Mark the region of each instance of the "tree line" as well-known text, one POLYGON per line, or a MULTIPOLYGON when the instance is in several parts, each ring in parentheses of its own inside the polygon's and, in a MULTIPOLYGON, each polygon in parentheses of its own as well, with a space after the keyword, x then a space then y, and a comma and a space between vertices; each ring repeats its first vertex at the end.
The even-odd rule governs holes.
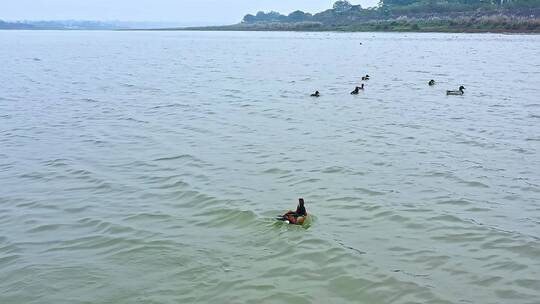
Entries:
POLYGON ((377 7, 364 9, 359 5, 353 5, 346 0, 340 0, 335 2, 332 8, 314 15, 298 10, 286 15, 273 11, 267 13, 260 11, 254 15, 250 14, 245 15, 242 21, 244 24, 267 23, 287 23, 318 22, 324 24, 348 24, 361 21, 382 19, 404 15, 440 15, 473 12, 487 12, 499 10, 512 11, 519 15, 536 14, 540 14, 540 0, 380 0, 377 7))

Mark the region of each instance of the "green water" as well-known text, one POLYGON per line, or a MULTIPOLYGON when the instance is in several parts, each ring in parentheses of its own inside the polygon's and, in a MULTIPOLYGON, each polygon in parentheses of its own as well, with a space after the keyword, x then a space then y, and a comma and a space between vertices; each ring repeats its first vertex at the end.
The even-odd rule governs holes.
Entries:
POLYGON ((540 36, 520 35, 337 33, 44 32, 0 31, 0 303, 506 303, 538 303, 540 292, 540 87, 540 36), (309 226, 286 225, 273 219, 287 209, 295 209, 297 198, 302 196, 313 219, 309 226), (366 73, 372 76, 359 96, 348 94, 366 73), (445 90, 466 86, 465 96, 445 96, 445 90), (321 98, 308 97, 315 90, 321 91, 321 98), (431 78, 439 83, 432 88, 426 84, 431 78))

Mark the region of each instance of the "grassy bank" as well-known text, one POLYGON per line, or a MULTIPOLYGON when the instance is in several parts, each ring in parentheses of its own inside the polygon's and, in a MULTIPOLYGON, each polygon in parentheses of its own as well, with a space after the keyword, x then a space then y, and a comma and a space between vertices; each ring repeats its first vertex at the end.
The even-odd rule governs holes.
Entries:
POLYGON ((511 32, 534 33, 540 33, 540 19, 531 19, 520 17, 490 16, 483 16, 478 18, 470 17, 466 17, 454 19, 442 19, 438 18, 426 19, 402 19, 390 20, 372 21, 360 24, 346 25, 333 28, 338 31, 382 31, 405 32, 511 32))
POLYGON ((210 31, 332 31, 355 32, 370 32, 374 31, 387 32, 501 32, 524 33, 540 33, 540 19, 536 18, 514 17, 496 15, 492 16, 470 17, 462 17, 453 19, 447 18, 431 18, 427 19, 409 18, 399 18, 387 20, 375 20, 352 24, 338 25, 326 25, 321 23, 315 22, 281 23, 263 23, 247 24, 243 23, 234 25, 220 26, 180 28, 162 29, 160 30, 187 30, 210 31))

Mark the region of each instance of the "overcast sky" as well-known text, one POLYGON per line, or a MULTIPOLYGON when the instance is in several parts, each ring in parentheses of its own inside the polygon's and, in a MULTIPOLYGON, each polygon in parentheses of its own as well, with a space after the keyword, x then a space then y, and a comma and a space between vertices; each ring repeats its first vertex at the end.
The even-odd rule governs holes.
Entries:
MULTIPOLYGON (((321 11, 331 7, 334 1, 330 0, 0 0, 0 19, 7 20, 60 20, 73 19, 96 20, 147 21, 160 21, 190 23, 235 23, 240 21, 246 13, 255 13, 260 10, 268 11, 273 10, 283 13, 289 13, 297 9, 312 13, 321 11)), ((360 4, 364 7, 376 5, 379 0, 352 0, 352 4, 360 4)))

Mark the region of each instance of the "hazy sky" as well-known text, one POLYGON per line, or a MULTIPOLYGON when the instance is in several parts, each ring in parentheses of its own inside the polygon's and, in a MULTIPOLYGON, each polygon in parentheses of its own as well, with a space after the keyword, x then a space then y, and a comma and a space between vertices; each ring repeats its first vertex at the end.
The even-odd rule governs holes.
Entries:
MULTIPOLYGON (((170 21, 186 23, 206 22, 213 23, 234 23, 240 21, 246 13, 254 13, 260 10, 268 11, 273 10, 286 13, 299 9, 308 12, 318 12, 331 7, 334 1, 324 0, 0 0, 0 19, 9 20, 57 20, 74 19, 97 20, 148 21, 170 21)), ((362 4, 363 7, 376 5, 379 0, 352 0, 352 4, 362 4)))

